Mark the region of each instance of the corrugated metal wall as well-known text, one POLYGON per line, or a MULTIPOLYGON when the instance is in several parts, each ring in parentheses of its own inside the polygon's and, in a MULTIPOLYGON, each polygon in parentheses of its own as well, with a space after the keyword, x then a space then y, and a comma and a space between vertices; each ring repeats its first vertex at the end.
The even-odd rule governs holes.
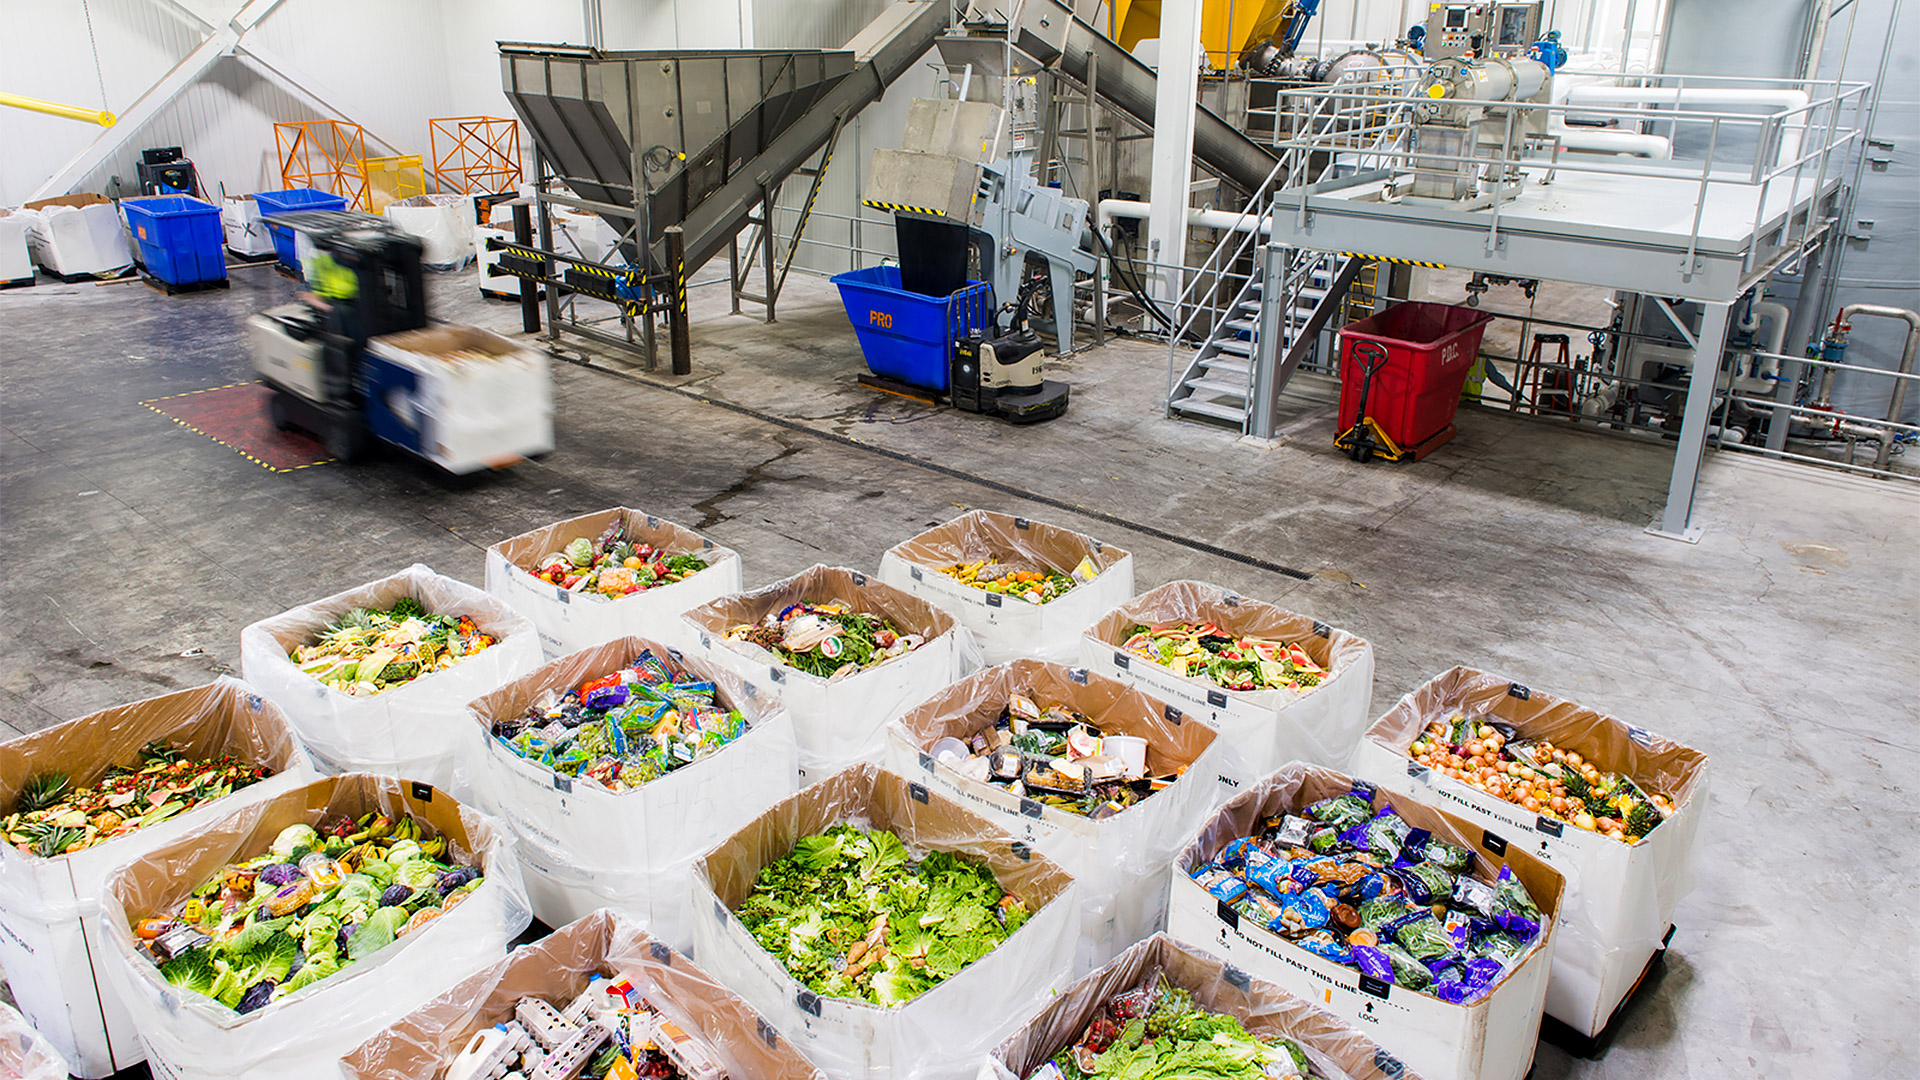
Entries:
MULTIPOLYGON (((283 0, 247 38, 289 68, 289 72, 368 129, 370 153, 425 153, 428 117, 499 108, 477 92, 498 86, 491 37, 462 61, 484 71, 483 79, 456 80, 445 30, 449 19, 470 17, 469 5, 437 0, 283 0)), ((0 0, 0 24, 29 31, 0 36, 0 65, 6 90, 31 96, 99 107, 105 82, 105 108, 119 114, 199 45, 206 29, 177 7, 155 0, 0 0)), ((195 161, 209 190, 239 192, 278 186, 272 125, 276 122, 323 118, 325 114, 236 57, 223 57, 152 121, 125 135, 118 152, 79 183, 78 190, 104 191, 115 174, 131 188, 140 148, 179 145, 195 161)), ((0 204, 16 204, 98 138, 101 128, 18 110, 0 109, 0 204)), ((514 7, 545 7, 552 16, 570 12, 572 22, 550 38, 577 37, 579 4, 554 0, 514 7)), ((233 6, 191 0, 183 6, 219 18, 233 6)))
MULTIPOLYGON (((924 65, 899 79, 883 99, 854 118, 842 132, 805 237, 821 243, 803 243, 794 261, 795 267, 831 274, 874 264, 896 252, 891 216, 861 207, 859 195, 872 152, 877 147, 897 147, 909 100, 933 94, 937 77, 924 65), (865 252, 849 252, 856 245, 865 252)), ((760 0, 752 6, 753 46, 759 48, 803 47, 840 48, 879 14, 891 0, 822 0, 799 3, 760 0)), ((788 182, 776 220, 781 237, 790 236, 808 189, 807 179, 799 176, 788 182)), ((930 52, 926 59, 930 64, 937 56, 930 52)))

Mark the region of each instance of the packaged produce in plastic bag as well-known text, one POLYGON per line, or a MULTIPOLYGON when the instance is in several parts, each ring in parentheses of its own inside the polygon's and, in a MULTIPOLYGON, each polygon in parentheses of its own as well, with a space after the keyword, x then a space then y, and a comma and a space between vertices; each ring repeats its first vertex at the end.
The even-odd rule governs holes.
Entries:
MULTIPOLYGON (((608 1004, 640 999, 698 1044, 732 1080, 821 1080, 823 1075, 746 1003, 679 952, 659 941, 626 916, 604 910, 594 912, 534 943, 516 948, 507 958, 465 980, 366 1041, 341 1061, 351 1080, 483 1080, 486 1054, 506 1058, 523 1010, 545 1018, 545 1011, 523 1003, 543 1001, 577 1031, 589 1020, 606 1015, 608 1004)), ((620 1038, 643 1032, 631 1018, 623 1018, 627 1033, 606 1022, 608 1037, 590 1060, 589 1074, 620 1038)), ((712 1078, 690 1063, 680 1066, 680 1075, 699 1080, 712 1078)), ((626 1075, 614 1061, 605 1075, 626 1075)), ((525 1040, 537 1046, 536 1032, 528 1032, 525 1040)))
POLYGON ((517 834, 533 912, 548 925, 562 925, 603 905, 642 917, 655 937, 683 949, 690 944, 691 863, 797 787, 793 720, 775 699, 717 665, 660 644, 628 636, 570 654, 471 703, 485 749, 474 785, 483 806, 517 834))
POLYGON ((32 1028, 21 1014, 4 1003, 0 1003, 0 1076, 12 1080, 68 1080, 68 1064, 56 1047, 32 1028))
POLYGON ((968 676, 889 724, 891 768, 951 796, 1060 863, 1075 878, 1084 912, 1076 971, 1090 971, 1164 924, 1167 870, 1190 836, 1249 779, 1222 737, 1178 710, 1122 682, 1044 661, 1018 660, 968 676))
POLYGON ((532 624, 504 603, 471 586, 416 564, 401 572, 254 623, 241 632, 241 661, 246 679, 282 707, 321 768, 330 772, 361 770, 421 780, 458 792, 461 748, 474 746, 467 703, 540 665, 540 645, 532 624), (381 639, 416 608, 436 621, 399 627, 393 638, 420 638, 391 644, 381 639), (482 649, 455 653, 453 642, 478 639, 476 635, 489 639, 482 649), (300 650, 311 651, 304 664, 292 658, 300 650), (471 622, 472 634, 457 624, 462 617, 471 622), (457 623, 450 630, 438 624, 448 618, 457 623))
POLYGON ((1341 769, 1370 718, 1374 662, 1371 644, 1347 632, 1208 583, 1176 580, 1123 603, 1095 622, 1082 641, 1084 661, 1091 670, 1138 684, 1219 730, 1257 776, 1295 759, 1341 769))
POLYGON ((1202 830, 1173 866, 1167 932, 1352 1021, 1365 1023, 1386 1050, 1430 1080, 1520 1080, 1531 1068, 1565 880, 1557 871, 1500 836, 1429 805, 1316 766, 1292 762, 1228 803, 1202 830))
POLYGON ((127 1008, 107 978, 98 916, 106 877, 115 867, 171 843, 243 806, 266 800, 314 779, 314 770, 282 710, 241 681, 224 677, 209 685, 118 706, 0 743, 0 929, 0 962, 18 1005, 78 1076, 99 1077, 130 1067, 144 1057, 127 1008))
POLYGON ((828 1075, 865 1080, 968 1076, 976 1061, 1065 983, 1072 960, 1079 911, 1071 879, 1055 862, 938 791, 864 763, 825 778, 768 810, 696 864, 695 942, 702 967, 756 1008, 828 1075), (852 888, 853 880, 886 882, 887 889, 852 888))
POLYGON ((1065 528, 994 512, 974 510, 892 547, 881 559, 880 580, 927 601, 952 614, 977 637, 986 664, 999 664, 1024 656, 1069 664, 1079 657, 1080 637, 1098 617, 1133 595, 1133 558, 1128 552, 1065 528))
POLYGON ((1567 877, 1567 896, 1561 908, 1545 1012, 1588 1037, 1601 1033, 1670 935, 1674 909, 1692 886, 1708 787, 1707 757, 1644 729, 1492 674, 1457 666, 1410 693, 1369 728, 1353 760, 1356 774, 1398 784, 1448 806, 1453 812, 1525 846, 1567 877))
POLYGON ((979 1074, 981 1080, 1045 1080, 1050 1061, 1064 1073, 1069 1055, 1077 1068, 1081 1057, 1096 1048, 1109 1056, 1098 1061, 1105 1074, 1120 1074, 1136 1059, 1147 1059, 1164 1039, 1188 1051, 1183 1059, 1199 1075, 1263 1080, 1295 1077, 1319 1080, 1418 1080, 1409 1070, 1366 1035, 1283 988, 1249 974, 1160 933, 1129 948, 1108 965, 1078 981, 995 1050, 979 1074), (1126 1026, 1137 1020, 1152 1039, 1132 1040, 1126 1026), (1238 1022, 1238 1027, 1222 1024, 1207 1014, 1222 1014, 1238 1022), (1214 1031, 1225 1030, 1228 1045, 1217 1048, 1214 1031), (1259 1051, 1245 1045, 1253 1040, 1263 1044, 1259 1051))
POLYGON ((487 591, 530 618, 538 630, 544 652, 551 658, 630 634, 679 647, 690 635, 682 615, 686 610, 743 589, 742 562, 737 553, 681 526, 635 509, 619 507, 562 521, 494 544, 487 550, 487 591))
POLYGON ((475 971, 500 959, 530 919, 511 837, 500 824, 425 783, 365 774, 348 774, 313 782, 241 811, 121 868, 108 880, 101 913, 108 971, 124 997, 156 1075, 188 1080, 337 1077, 339 1056, 475 971), (207 934, 208 923, 238 932, 207 934))
POLYGON ((969 630, 931 604, 853 570, 816 566, 764 588, 721 598, 685 613, 703 654, 781 700, 793 716, 803 780, 810 780, 860 760, 877 760, 885 752, 884 724, 933 693, 980 667, 979 650, 969 630))

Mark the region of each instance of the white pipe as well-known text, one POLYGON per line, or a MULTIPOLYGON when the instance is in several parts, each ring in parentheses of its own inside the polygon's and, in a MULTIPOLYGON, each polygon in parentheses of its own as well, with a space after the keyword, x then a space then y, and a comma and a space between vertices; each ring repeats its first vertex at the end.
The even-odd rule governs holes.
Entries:
POLYGON ((1567 88, 1564 100, 1569 104, 1610 105, 1777 105, 1783 111, 1805 107, 1809 101, 1808 94, 1799 90, 1708 87, 1624 87, 1586 84, 1567 88))
POLYGON ((1663 136, 1608 129, 1599 129, 1561 124, 1557 120, 1549 126, 1549 134, 1558 137, 1562 148, 1569 151, 1596 153, 1625 154, 1649 159, 1666 160, 1671 158, 1671 141, 1663 136))
MULTIPOLYGON (((1783 352, 1790 311, 1784 304, 1772 301, 1757 301, 1750 305, 1750 319, 1756 323, 1763 318, 1769 323, 1766 335, 1762 339, 1762 350, 1776 357, 1783 352)), ((1777 375, 1779 360, 1770 357, 1760 359, 1755 374, 1770 378, 1777 375)))
MULTIPOLYGON (((1776 106, 1779 112, 1802 110, 1809 104, 1809 95, 1801 90, 1710 87, 1631 87, 1584 84, 1567 87, 1563 100, 1566 105, 1604 105, 1627 106, 1665 105, 1678 106, 1714 106, 1765 105, 1776 106)), ((1775 162, 1776 167, 1797 159, 1801 154, 1806 134, 1807 113, 1803 113, 1781 125, 1780 143, 1775 162)))
MULTIPOLYGON (((1188 209, 1188 226, 1239 232, 1253 231, 1256 227, 1260 233, 1271 233, 1271 218, 1237 212, 1195 208, 1188 209)), ((1150 220, 1152 202, 1135 200, 1107 199, 1099 202, 1096 208, 1096 228, 1105 230, 1113 218, 1150 220)))

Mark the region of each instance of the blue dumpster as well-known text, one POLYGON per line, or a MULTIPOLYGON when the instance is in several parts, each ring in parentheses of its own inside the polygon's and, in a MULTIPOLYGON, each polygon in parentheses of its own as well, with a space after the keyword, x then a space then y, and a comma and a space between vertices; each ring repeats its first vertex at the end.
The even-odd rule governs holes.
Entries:
POLYGON ((199 199, 182 195, 123 198, 121 205, 140 251, 142 265, 156 278, 170 286, 186 286, 225 280, 226 275, 220 207, 199 199))
POLYGON ((830 280, 837 285, 871 371, 876 375, 942 393, 948 392, 950 352, 954 340, 972 331, 989 329, 993 306, 990 284, 975 281, 946 297, 927 296, 901 289, 901 273, 897 266, 878 266, 836 275, 830 280))
POLYGON ((259 192, 254 195, 264 223, 271 234, 279 262, 297 275, 301 270, 296 250, 295 233, 293 229, 275 225, 271 219, 276 214, 312 210, 345 211, 349 203, 345 197, 311 188, 299 188, 290 190, 259 192))

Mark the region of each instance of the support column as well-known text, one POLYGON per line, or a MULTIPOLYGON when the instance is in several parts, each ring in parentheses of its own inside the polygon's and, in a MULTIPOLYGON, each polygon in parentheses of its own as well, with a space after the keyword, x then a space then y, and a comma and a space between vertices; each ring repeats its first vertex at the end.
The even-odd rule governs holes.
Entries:
MULTIPOLYGON (((538 332, 541 328, 539 309, 539 285, 534 281, 523 276, 520 280, 520 301, 523 323, 523 331, 530 334, 538 332)), ((511 207, 515 243, 524 247, 532 247, 533 233, 531 207, 526 200, 516 200, 511 207)), ((545 273, 545 260, 541 260, 542 272, 545 273)))
MULTIPOLYGON (((1802 259, 1801 287, 1786 328, 1782 348, 1783 355, 1795 357, 1803 355, 1804 347, 1824 324, 1826 312, 1819 310, 1820 277, 1827 246, 1824 240, 1802 259)), ((1774 387, 1774 400, 1784 406, 1791 406, 1800 380, 1808 365, 1796 360, 1781 363, 1780 380, 1774 387)), ((1788 408, 1782 407, 1774 410, 1768 424, 1765 446, 1770 451, 1783 451, 1793 413, 1788 408)))
MULTIPOLYGON (((1191 181, 1195 115, 1198 93, 1201 0, 1164 0, 1161 5, 1159 51, 1150 194, 1152 206, 1148 224, 1149 259, 1167 268, 1184 266, 1188 231, 1187 214, 1191 181)), ((1162 296, 1170 303, 1177 303, 1185 283, 1177 269, 1164 270, 1162 296)))
POLYGON ((1289 250, 1277 242, 1270 241, 1257 249, 1256 257, 1263 260, 1263 284, 1250 381, 1247 434, 1260 439, 1272 439, 1277 426, 1278 370, 1281 365, 1283 334, 1283 312, 1288 300, 1281 286, 1286 280, 1289 250))
POLYGON ((1666 505, 1660 516, 1646 531, 1654 535, 1693 543, 1699 540, 1701 529, 1690 524, 1699 470, 1702 463, 1713 400, 1724 353, 1731 304, 1704 303, 1687 393, 1666 505))
POLYGON ((667 264, 670 275, 669 321, 671 368, 673 375, 686 375, 691 373, 690 350, 690 331, 687 292, 687 282, 684 261, 684 236, 681 226, 668 226, 664 231, 667 264))

